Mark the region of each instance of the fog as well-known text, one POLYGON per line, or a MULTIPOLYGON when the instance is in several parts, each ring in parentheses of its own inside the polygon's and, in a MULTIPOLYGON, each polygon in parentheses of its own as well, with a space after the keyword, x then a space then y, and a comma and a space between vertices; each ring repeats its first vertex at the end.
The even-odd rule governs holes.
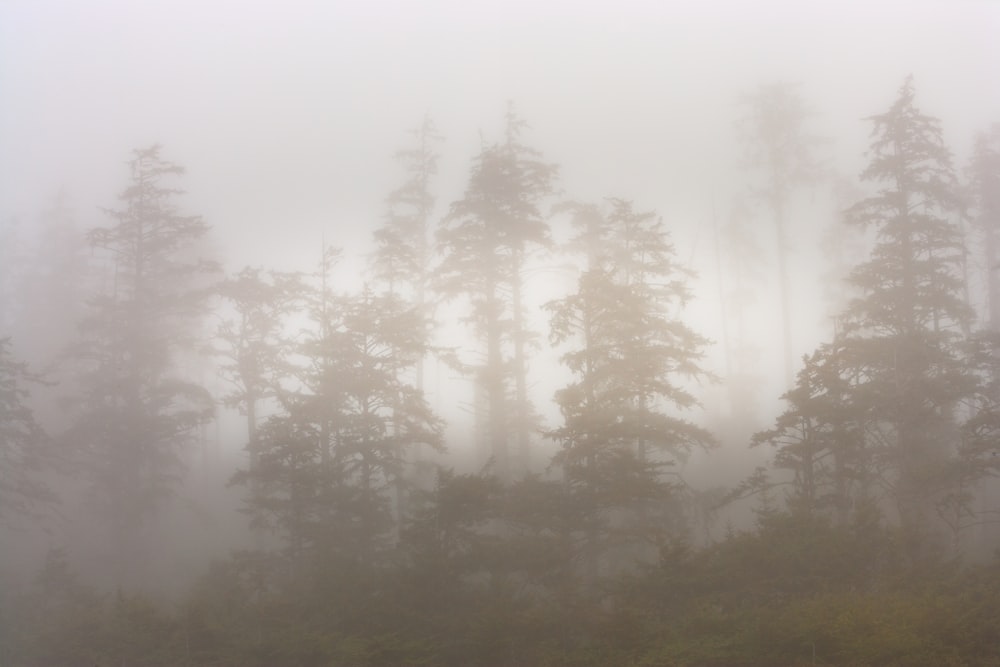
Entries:
MULTIPOLYGON (((219 262, 191 283, 205 289, 248 268, 315 276, 326 247, 341 249, 340 258, 322 284, 340 298, 380 289, 371 267, 391 197, 409 178, 397 152, 414 147, 414 130, 428 117, 442 138, 429 184, 428 241, 449 225, 489 147, 504 143, 509 109, 526 122, 518 140, 559 172, 536 202, 554 243, 547 250, 529 250, 499 294, 524 300, 500 320, 471 327, 476 296, 447 297, 428 281, 426 300, 434 303, 432 349, 394 374, 417 388, 441 423, 441 451, 430 436, 406 456, 415 490, 445 492, 448 468, 475 480, 495 472, 503 493, 530 498, 531 488, 516 486, 526 472, 539 482, 573 485, 558 393, 577 378, 562 360, 574 340, 550 340, 551 304, 574 292, 594 260, 566 248, 578 232, 566 202, 599 205, 611 217, 615 199, 661 218, 689 293, 668 311, 705 340, 696 372, 671 379, 694 403, 667 398, 662 413, 709 437, 702 445, 668 452, 677 506, 658 518, 666 536, 598 548, 595 528, 566 529, 581 546, 567 573, 598 615, 629 606, 593 583, 636 574, 629 563, 667 562, 675 540, 703 550, 737 548, 734 534, 768 535, 767 512, 798 507, 784 487, 801 483, 801 469, 785 468, 778 444, 751 447, 755 434, 774 427, 805 358, 840 336, 853 293, 843 282, 882 238, 872 227, 843 233, 846 210, 883 186, 859 177, 874 157, 872 117, 890 110, 911 75, 919 111, 938 119, 964 202, 949 218, 965 237, 961 279, 965 303, 977 312, 961 330, 996 330, 990 258, 987 204, 969 173, 976 137, 1000 121, 1000 4, 984 1, 760 2, 413 2, 47 1, 8 0, 0 6, 0 265, 0 340, 10 336, 8 378, 16 378, 43 435, 27 437, 21 411, 4 411, 9 443, 36 443, 7 458, 46 493, 23 492, 20 474, 9 474, 0 507, 0 581, 15 590, 1 601, 12 647, 0 664, 67 664, 73 659, 125 662, 126 650, 112 639, 85 654, 47 654, 23 637, 28 603, 40 564, 60 553, 96 595, 130 590, 156 604, 200 605, 209 567, 240 569, 233 554, 286 554, 288 572, 305 572, 304 553, 327 553, 274 517, 270 532, 253 528, 253 496, 270 483, 256 479, 245 404, 222 399, 231 388, 219 357, 205 354, 220 323, 238 320, 234 303, 216 295, 198 322, 177 319, 168 367, 211 395, 210 414, 175 440, 180 467, 163 505, 140 522, 150 539, 113 542, 101 521, 75 420, 85 408, 87 354, 77 343, 105 324, 86 319, 100 298, 119 289, 116 251, 82 239, 131 205, 126 195, 133 151, 159 144, 162 158, 185 170, 171 182, 179 214, 200 216, 209 229, 178 262, 197 256, 219 262), (769 200, 767 169, 748 164, 753 96, 769 86, 796 94, 818 176, 789 184, 769 200), (499 437, 481 411, 499 404, 520 420, 514 367, 528 333, 536 335, 526 358, 527 399, 539 417, 524 470, 503 461, 517 456, 513 429, 499 437), (509 356, 496 386, 489 385, 489 335, 504 330, 497 354, 509 356), (771 470, 773 486, 753 486, 757 467, 771 470), (775 213, 783 222, 784 257, 776 250, 775 213), (48 247, 64 222, 68 248, 48 247)), ((982 564, 1000 544, 995 523, 1000 494, 983 479, 1000 472, 989 462, 982 477, 935 499, 942 517, 960 497, 974 517, 920 523, 951 537, 928 543, 938 556, 982 564)), ((857 484, 853 517, 871 502, 887 530, 906 530, 912 511, 897 491, 912 480, 903 473, 857 484)), ((377 536, 405 554, 424 520, 391 473, 359 481, 379 483, 391 527, 377 536)), ((485 581, 521 582, 519 594, 560 607, 572 586, 482 566, 455 575, 474 590, 485 581)), ((941 428, 996 453, 994 433, 975 420, 987 388, 939 409, 971 420, 941 428)), ((308 576, 286 573, 269 580, 252 598, 266 618, 265 594, 293 598, 308 576)), ((292 659, 273 642, 270 664, 359 664, 344 649, 292 659)), ((301 299, 271 334, 308 342, 308 300, 301 299)), ((237 653, 189 653, 180 658, 164 647, 157 664, 229 664, 237 653)), ((294 412, 286 398, 261 390, 255 426, 294 412)), ((654 664, 727 664, 727 656, 678 652, 654 664)), ((879 664, 879 658, 830 652, 818 663, 814 664, 879 664)), ((424 664, 479 664, 472 649, 431 660, 424 664)), ((620 529, 631 511, 613 504, 600 519, 620 529)), ((549 664, 510 648, 499 664, 549 664)), ((476 526, 490 537, 508 536, 492 514, 476 526)), ((381 664, 417 664, 413 645, 381 664)), ((301 374, 283 390, 320 395, 301 374)), ((560 654, 571 665, 592 647, 588 640, 560 654)), ((429 265, 438 271, 448 252, 439 238, 429 265)), ((839 508, 824 515, 838 531, 850 523, 839 508)), ((366 532, 357 553, 383 553, 366 532)), ((423 307, 423 286, 400 294, 423 307)), ((637 458, 645 464, 645 436, 637 437, 637 458)), ((362 511, 343 527, 376 519, 362 511)), ((799 653, 760 659, 784 664, 799 653)), ((307 366, 301 347, 290 363, 307 366)))
MULTIPOLYGON (((511 100, 529 124, 528 142, 560 167, 561 192, 573 199, 625 198, 663 215, 683 256, 707 284, 695 288, 697 328, 718 342, 721 335, 713 273, 711 218, 727 216, 733 196, 749 194, 735 133, 739 96, 761 83, 794 82, 816 115, 809 124, 830 142, 822 152, 834 170, 851 178, 860 170, 869 130, 861 120, 884 107, 904 76, 913 73, 924 109, 940 118, 959 165, 971 148, 971 135, 997 119, 1000 96, 996 78, 998 9, 991 2, 764 3, 615 3, 390 3, 212 3, 14 2, 5 5, 0 37, 0 73, 5 99, 0 119, 4 150, 0 178, 3 213, 26 228, 58 190, 65 190, 82 226, 97 224, 119 190, 128 151, 156 142, 187 170, 185 207, 209 222, 227 268, 255 265, 302 270, 315 266, 321 241, 345 249, 344 275, 357 276, 371 247, 371 232, 383 214, 384 199, 401 178, 392 157, 426 113, 446 137, 434 186, 439 216, 460 195, 471 157, 481 141, 499 137, 505 105, 511 100)), ((796 258, 796 347, 804 353, 820 339, 824 313, 814 311, 815 243, 828 219, 797 226, 790 243, 796 258)), ((767 293, 776 287, 764 279, 757 300, 761 321, 772 318, 767 293)))
POLYGON ((390 157, 424 113, 430 115, 446 137, 437 189, 441 207, 457 194, 480 135, 497 136, 505 103, 512 99, 532 126, 532 143, 562 167, 562 188, 573 197, 596 191, 626 197, 663 213, 680 235, 709 214, 712 195, 722 200, 741 187, 732 177, 738 155, 733 144, 734 104, 740 92, 766 81, 801 82, 805 98, 819 111, 818 129, 832 138, 836 166, 854 175, 866 144, 867 130, 859 120, 881 109, 905 75, 914 74, 924 107, 940 117, 956 152, 967 152, 969 131, 989 125, 1000 102, 995 80, 997 8, 988 2, 930 3, 672 3, 665 9, 645 3, 434 3, 282 3, 89 3, 5 2, 0 65, 5 97, 0 123, 4 144, 2 190, 7 212, 29 217, 55 188, 65 186, 85 214, 117 192, 120 174, 114 169, 134 147, 160 142, 187 168, 190 209, 204 215, 226 247, 226 263, 296 265, 310 260, 322 232, 359 253, 370 243, 365 231, 397 177, 390 157), (291 233, 275 243, 276 220, 291 233))

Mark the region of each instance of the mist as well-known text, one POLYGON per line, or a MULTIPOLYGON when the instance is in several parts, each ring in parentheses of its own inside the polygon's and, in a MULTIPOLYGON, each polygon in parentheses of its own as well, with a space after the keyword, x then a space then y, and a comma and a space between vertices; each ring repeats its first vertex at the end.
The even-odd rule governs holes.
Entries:
POLYGON ((894 2, 460 3, 30 2, 0 6, 0 590, 0 664, 508 664, 992 664, 989 624, 1000 619, 1000 606, 982 602, 961 639, 945 629, 996 573, 1000 504, 998 219, 1000 6, 989 2, 894 2), (824 624, 854 613, 857 629, 824 624))

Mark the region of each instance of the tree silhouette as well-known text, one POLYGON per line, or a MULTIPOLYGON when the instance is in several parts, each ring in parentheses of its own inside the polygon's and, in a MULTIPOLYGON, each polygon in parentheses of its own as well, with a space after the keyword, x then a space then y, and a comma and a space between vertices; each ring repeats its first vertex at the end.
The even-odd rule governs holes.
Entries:
POLYGON ((436 287, 445 298, 465 297, 471 310, 466 319, 485 346, 483 362, 475 367, 475 375, 485 395, 488 449, 502 478, 508 478, 515 470, 508 451, 512 436, 517 445, 517 466, 522 470, 528 467, 530 434, 537 426, 527 394, 527 347, 530 337, 523 316, 523 270, 530 249, 549 245, 549 230, 540 208, 541 200, 552 191, 556 168, 538 159, 536 152, 520 143, 520 134, 525 124, 510 107, 507 114, 504 141, 483 147, 473 163, 464 198, 453 203, 436 236, 442 257, 437 274, 436 287))
POLYGON ((90 299, 74 355, 81 368, 79 415, 69 434, 92 483, 92 495, 109 526, 116 573, 122 583, 133 583, 143 562, 142 548, 151 517, 177 486, 184 468, 183 451, 197 436, 199 427, 212 417, 213 400, 204 388, 184 377, 177 367, 198 341, 210 293, 208 285, 218 266, 201 256, 208 227, 200 217, 179 214, 175 201, 181 191, 167 184, 184 170, 160 156, 160 146, 135 150, 129 163, 131 180, 120 196, 123 207, 105 210, 111 224, 89 230, 88 239, 103 263, 103 290, 90 299))
POLYGON ((599 216, 593 207, 578 209, 579 244, 590 256, 575 293, 545 306, 551 313, 551 339, 554 344, 576 343, 561 359, 574 375, 574 381, 556 394, 564 424, 548 434, 562 445, 553 462, 563 469, 565 480, 587 510, 585 531, 592 568, 602 552, 628 545, 657 543, 673 530, 679 531, 676 502, 671 502, 675 486, 667 475, 675 462, 695 448, 712 445, 710 433, 675 413, 696 406, 696 400, 683 384, 690 378, 709 377, 699 365, 706 339, 682 322, 682 310, 688 298, 685 272, 675 261, 673 248, 661 219, 653 212, 635 212, 630 202, 614 199, 607 213, 599 216))
POLYGON ((791 286, 788 264, 790 248, 787 214, 790 198, 796 187, 814 182, 820 178, 822 173, 815 154, 819 139, 807 132, 806 124, 811 114, 799 93, 797 86, 783 83, 761 85, 742 97, 746 115, 739 124, 746 153, 745 165, 761 174, 756 193, 764 202, 773 219, 781 305, 783 346, 786 385, 791 387, 794 377, 794 351, 792 324, 791 286))
POLYGON ((33 517, 44 506, 53 503, 56 498, 44 480, 44 475, 53 468, 53 452, 50 440, 37 421, 28 403, 29 396, 28 385, 41 379, 28 370, 26 364, 16 361, 11 354, 10 338, 0 338, 0 525, 12 522, 17 517, 33 517))

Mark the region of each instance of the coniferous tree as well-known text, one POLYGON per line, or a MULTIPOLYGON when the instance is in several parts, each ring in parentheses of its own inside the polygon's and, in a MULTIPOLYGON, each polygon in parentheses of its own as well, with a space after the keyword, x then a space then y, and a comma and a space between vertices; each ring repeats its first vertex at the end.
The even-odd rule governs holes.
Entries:
POLYGON ((710 446, 714 440, 705 430, 676 413, 695 406, 696 400, 683 384, 689 378, 708 377, 699 364, 706 341, 682 321, 682 310, 689 296, 685 271, 679 267, 662 220, 652 212, 636 212, 628 201, 612 200, 609 213, 601 215, 591 206, 575 218, 582 230, 578 240, 586 249, 589 260, 574 294, 545 306, 552 313, 550 338, 554 344, 577 343, 562 359, 576 379, 555 395, 563 416, 563 425, 549 433, 562 447, 554 460, 583 510, 587 557, 593 568, 612 547, 648 545, 680 531, 674 485, 668 477, 676 461, 694 448, 710 446))
POLYGON ((25 248, 24 269, 17 283, 17 322, 19 329, 16 333, 25 357, 34 365, 48 370, 71 342, 71 336, 76 324, 83 315, 85 291, 90 283, 87 262, 88 246, 83 232, 77 225, 75 213, 66 194, 60 191, 38 217, 38 232, 32 242, 25 248))
MULTIPOLYGON (((965 445, 960 452, 960 463, 974 481, 980 479, 988 472, 992 478, 1000 468, 1000 375, 1000 123, 992 125, 988 131, 977 134, 971 159, 966 171, 970 192, 973 248, 978 246, 979 252, 973 251, 971 264, 980 269, 980 284, 985 294, 979 295, 979 303, 986 301, 980 319, 982 328, 973 339, 973 359, 979 372, 980 384, 970 411, 971 417, 963 426, 963 441, 965 445)), ((990 534, 996 523, 992 518, 997 513, 1000 496, 995 479, 986 478, 984 485, 978 490, 981 509, 988 514, 966 511, 955 519, 958 524, 981 525, 986 544, 996 544, 996 537, 990 534)))
POLYGON ((472 367, 477 394, 481 389, 485 402, 485 433, 490 455, 503 476, 509 475, 508 428, 508 404, 509 368, 504 353, 504 342, 509 339, 509 315, 506 311, 503 292, 504 280, 510 275, 510 258, 503 253, 503 233, 497 221, 502 213, 490 190, 490 181, 499 179, 500 161, 495 148, 483 147, 474 162, 464 198, 452 204, 450 212, 437 232, 438 247, 443 256, 436 275, 436 288, 445 298, 466 297, 470 313, 464 318, 484 345, 483 360, 472 367))
POLYGON ((849 208, 847 222, 874 229, 876 240, 870 259, 856 267, 849 280, 862 294, 849 305, 844 322, 847 341, 863 371, 855 389, 860 405, 869 406, 877 418, 869 428, 868 446, 874 448, 886 474, 882 479, 896 503, 904 527, 920 531, 927 527, 935 503, 951 483, 948 465, 958 447, 957 404, 973 392, 976 380, 965 363, 959 345, 970 328, 973 314, 965 302, 962 266, 965 250, 957 218, 960 206, 950 153, 943 141, 939 121, 917 109, 912 78, 906 79, 889 111, 869 118, 873 125, 869 163, 861 177, 880 186, 878 192, 849 208))
POLYGON ((553 193, 557 170, 555 166, 542 161, 538 151, 521 143, 521 134, 528 124, 516 114, 513 104, 509 104, 505 118, 505 133, 501 151, 507 164, 511 181, 506 187, 501 186, 502 195, 507 201, 506 207, 511 216, 506 222, 511 226, 507 234, 511 263, 510 289, 511 299, 511 320, 513 344, 512 358, 514 382, 513 427, 517 448, 518 466, 525 471, 530 469, 530 439, 540 423, 528 396, 528 347, 534 337, 525 320, 525 270, 528 257, 533 248, 546 247, 551 243, 548 226, 541 209, 542 200, 553 193))
POLYGON ((18 217, 11 216, 0 222, 0 330, 9 335, 16 321, 15 315, 18 304, 16 293, 23 261, 23 241, 18 217))
POLYGON ((259 269, 247 267, 238 274, 222 282, 218 289, 224 301, 230 305, 233 312, 218 325, 217 338, 221 344, 215 351, 225 359, 218 370, 233 388, 222 398, 228 406, 238 408, 246 418, 249 448, 252 458, 259 420, 258 411, 263 400, 276 397, 281 390, 281 383, 289 374, 292 342, 286 334, 287 319, 294 311, 301 289, 299 275, 274 272, 266 273, 259 269))
POLYGON ((791 386, 794 376, 791 288, 789 268, 790 241, 787 216, 791 196, 796 187, 817 181, 821 172, 814 152, 819 140, 807 132, 806 123, 811 115, 794 84, 777 83, 762 85, 742 98, 748 114, 741 122, 742 137, 746 152, 746 166, 760 172, 760 183, 756 193, 764 202, 773 220, 781 306, 783 346, 786 385, 791 386))
MULTIPOLYGON (((840 338, 804 358, 804 367, 799 371, 795 387, 782 395, 788 407, 777 419, 773 428, 753 435, 752 447, 765 444, 776 448, 771 467, 789 472, 791 489, 786 498, 790 509, 808 516, 832 515, 842 524, 847 521, 852 501, 864 497, 868 490, 862 486, 868 480, 866 472, 871 462, 864 459, 863 432, 864 422, 857 417, 861 407, 852 403, 852 384, 844 368, 846 360, 840 338)), ((761 476, 757 481, 764 486, 773 482, 761 476)), ((776 484, 781 485, 786 482, 779 479, 776 484)))
POLYGON ((121 194, 122 208, 106 210, 111 224, 90 230, 88 240, 103 261, 103 290, 90 299, 81 328, 82 339, 74 351, 81 370, 78 416, 69 434, 91 483, 92 496, 111 533, 112 560, 120 583, 134 583, 142 557, 143 544, 153 515, 176 487, 184 468, 183 455, 213 411, 213 400, 202 386, 185 378, 177 367, 199 338, 210 292, 208 282, 216 273, 218 265, 201 257, 208 226, 200 217, 180 214, 175 200, 181 191, 168 184, 184 170, 161 157, 159 145, 134 151, 130 164, 130 182, 121 194))
POLYGON ((759 399, 756 389, 762 381, 759 368, 760 352, 748 330, 749 315, 756 300, 755 282, 758 286, 762 278, 763 252, 751 230, 752 220, 746 202, 741 198, 733 202, 728 221, 721 231, 723 236, 716 253, 726 258, 728 289, 723 288, 723 270, 719 271, 724 339, 726 358, 726 385, 729 395, 733 426, 745 425, 754 420, 759 399))
MULTIPOLYGON (((406 181, 386 198, 387 211, 383 225, 373 233, 377 247, 372 260, 372 266, 377 283, 383 286, 387 294, 411 305, 421 320, 419 326, 428 344, 432 336, 433 308, 430 292, 432 273, 431 218, 436 200, 431 191, 431 181, 437 173, 438 154, 437 147, 443 140, 431 119, 425 116, 420 126, 412 131, 414 146, 396 152, 396 158, 406 171, 406 181)), ((424 358, 415 360, 412 370, 415 377, 413 383, 417 391, 424 392, 424 358)), ((417 448, 411 448, 416 463, 420 464, 423 453, 417 448)), ((397 497, 401 503, 406 494, 400 489, 397 497)))
POLYGON ((60 433, 70 426, 71 416, 59 403, 74 391, 72 373, 68 367, 66 351, 73 344, 77 325, 86 310, 85 297, 94 284, 88 261, 89 249, 83 230, 78 227, 75 214, 66 195, 60 191, 37 218, 37 232, 23 250, 22 267, 16 279, 11 309, 13 317, 10 332, 17 343, 17 355, 44 374, 47 381, 38 385, 32 393, 32 409, 48 433, 60 433))
MULTIPOLYGON (((431 270, 430 220, 434 207, 435 199, 430 189, 431 181, 437 172, 438 154, 435 147, 443 140, 430 117, 425 117, 421 125, 412 132, 415 138, 414 146, 397 152, 396 157, 407 172, 406 181, 389 195, 386 202, 388 208, 383 225, 373 233, 377 246, 372 262, 375 276, 388 292, 410 301, 422 310, 426 307, 431 270)), ((418 377, 417 387, 422 390, 422 383, 418 377)))
POLYGON ((979 133, 976 137, 972 157, 967 169, 970 184, 973 219, 978 237, 981 241, 981 257, 976 258, 983 268, 986 297, 986 314, 984 318, 990 330, 1000 333, 1000 123, 993 125, 989 131, 979 133))
POLYGON ((375 499, 395 495, 398 515, 402 513, 410 477, 406 468, 413 459, 411 450, 419 446, 441 449, 440 422, 427 405, 421 390, 407 382, 406 377, 428 349, 423 333, 424 318, 419 310, 390 295, 376 295, 365 289, 362 293, 346 302, 343 322, 346 365, 340 375, 346 402, 346 409, 339 437, 340 445, 354 461, 350 472, 372 505, 375 499))
POLYGON ((267 528, 280 534, 285 542, 285 556, 297 574, 307 553, 316 554, 321 529, 329 529, 320 513, 336 512, 332 492, 340 488, 334 466, 334 433, 342 402, 335 375, 336 352, 331 349, 334 333, 339 326, 338 298, 328 283, 331 270, 339 258, 339 249, 324 247, 317 277, 319 286, 302 283, 294 298, 305 310, 309 326, 302 332, 294 353, 301 362, 289 367, 287 377, 277 378, 274 387, 279 410, 256 429, 249 444, 253 447, 250 464, 233 475, 233 483, 248 485, 251 491, 246 503, 254 528, 267 528))
POLYGON ((403 380, 404 372, 422 356, 425 346, 418 312, 391 295, 378 296, 366 291, 357 296, 337 295, 329 285, 329 274, 338 253, 326 250, 319 274, 319 285, 304 287, 301 300, 305 306, 309 325, 302 331, 296 355, 300 362, 293 370, 295 385, 277 393, 281 410, 267 420, 257 432, 256 466, 239 471, 233 481, 252 485, 247 507, 258 523, 276 528, 285 537, 288 557, 294 569, 317 575, 316 568, 333 557, 344 562, 374 562, 384 556, 393 532, 392 499, 399 490, 409 447, 418 444, 440 447, 440 425, 425 403, 422 394, 403 380))
POLYGON ((515 470, 528 468, 530 435, 537 425, 527 392, 527 347, 531 338, 524 319, 524 271, 529 251, 550 244, 548 225, 540 209, 543 199, 552 192, 557 168, 540 160, 536 152, 519 141, 525 124, 509 106, 504 141, 482 147, 473 164, 464 198, 453 203, 436 236, 442 257, 437 276, 437 288, 446 298, 465 297, 471 310, 467 319, 485 347, 483 362, 474 366, 476 378, 485 396, 488 449, 501 477, 509 477, 515 470), (509 446, 512 439, 517 444, 517 463, 511 462, 509 446))
POLYGON ((963 236, 957 222, 961 207, 948 149, 943 143, 939 121, 917 109, 912 78, 907 78, 890 110, 869 119, 873 124, 870 161, 861 178, 879 185, 878 191, 847 209, 846 222, 872 230, 875 240, 870 257, 855 267, 848 280, 858 294, 844 311, 838 336, 809 360, 796 388, 785 396, 790 405, 773 430, 757 437, 777 446, 776 461, 794 472, 796 499, 816 508, 824 485, 842 510, 851 503, 857 508, 869 501, 889 501, 902 527, 922 545, 940 522, 968 509, 968 485, 990 469, 982 454, 983 433, 990 429, 981 368, 984 363, 970 334, 973 314, 965 300, 963 236))
POLYGON ((43 479, 44 474, 51 470, 53 462, 51 444, 27 403, 29 396, 27 385, 40 379, 30 372, 25 364, 15 360, 11 354, 9 338, 0 338, 0 527, 17 517, 33 516, 41 506, 53 502, 55 498, 43 479))

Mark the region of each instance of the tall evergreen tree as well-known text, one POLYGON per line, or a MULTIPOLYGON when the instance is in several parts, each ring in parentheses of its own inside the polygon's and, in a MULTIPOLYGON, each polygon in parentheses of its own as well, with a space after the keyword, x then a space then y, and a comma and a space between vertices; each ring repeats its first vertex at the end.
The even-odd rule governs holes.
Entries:
POLYGON ((521 143, 520 136, 525 124, 509 106, 504 141, 483 147, 473 165, 464 198, 453 203, 436 236, 442 259, 438 271, 438 289, 447 298, 466 297, 472 310, 467 319, 485 346, 484 360, 475 371, 487 404, 487 437, 490 451, 501 477, 509 477, 516 469, 528 468, 530 437, 537 424, 527 393, 527 346, 531 337, 524 318, 524 270, 530 250, 550 244, 549 229, 541 209, 542 200, 552 192, 557 168, 540 160, 537 152, 521 143), (511 462, 509 448, 511 439, 517 444, 517 463, 511 462))
POLYGON ((92 483, 92 494, 110 529, 113 566, 121 583, 134 583, 142 558, 143 542, 153 514, 176 487, 183 469, 183 452, 213 413, 213 401, 204 388, 180 374, 177 366, 199 338, 210 292, 207 282, 216 274, 217 264, 202 257, 208 226, 200 217, 180 214, 175 200, 181 191, 168 184, 184 170, 161 157, 159 145, 134 151, 130 163, 130 183, 121 194, 122 208, 106 210, 110 224, 90 230, 88 240, 103 261, 104 289, 88 301, 88 311, 81 325, 82 339, 75 351, 82 373, 78 417, 70 434, 92 483))
POLYGON ((542 201, 553 193, 557 170, 555 166, 542 161, 540 152, 521 143, 521 135, 527 124, 515 111, 513 104, 509 104, 505 118, 505 130, 502 152, 512 178, 507 187, 500 186, 502 191, 512 189, 503 193, 511 216, 506 223, 510 226, 507 234, 511 263, 510 289, 511 299, 511 319, 513 343, 514 417, 513 427, 517 448, 518 466, 524 470, 530 469, 531 438, 539 423, 528 395, 528 345, 534 337, 525 320, 525 270, 528 256, 533 248, 546 247, 551 243, 548 226, 541 208, 542 201))
POLYGON ((969 484, 989 470, 982 455, 983 436, 993 428, 983 385, 984 375, 969 337, 973 315, 965 299, 963 237, 958 222, 961 206, 949 151, 944 144, 939 121, 917 109, 912 78, 906 79, 889 111, 869 118, 873 125, 870 161, 861 178, 879 185, 876 193, 855 203, 846 212, 846 222, 873 230, 876 241, 869 258, 855 267, 848 280, 858 293, 841 317, 842 329, 834 342, 809 359, 796 388, 786 396, 790 406, 773 431, 757 436, 777 446, 777 461, 794 472, 798 499, 815 508, 821 484, 832 483, 833 498, 840 504, 862 500, 889 501, 902 527, 921 544, 941 526, 941 520, 967 510, 969 484), (844 497, 850 485, 854 488, 853 498, 844 497))
POLYGON ((612 199, 610 212, 599 217, 592 207, 576 218, 582 229, 578 240, 587 250, 589 264, 579 280, 576 293, 547 305, 551 315, 551 342, 558 344, 574 341, 577 345, 562 357, 575 380, 555 395, 563 416, 563 425, 549 433, 562 447, 555 460, 586 513, 585 540, 592 567, 610 548, 654 543, 680 527, 676 522, 678 505, 669 475, 675 462, 694 448, 710 446, 714 440, 705 430, 679 415, 678 411, 694 407, 697 401, 684 385, 687 379, 708 377, 699 364, 706 340, 682 321, 682 310, 689 297, 685 272, 678 264, 662 220, 653 212, 635 212, 630 202, 612 199))
POLYGON ((869 118, 873 125, 869 164, 860 176, 879 185, 878 193, 858 202, 848 210, 848 223, 874 228, 876 242, 870 259, 856 267, 849 279, 862 293, 847 309, 845 332, 865 370, 856 390, 862 405, 869 405, 878 419, 869 439, 891 472, 886 482, 896 503, 904 526, 918 530, 927 526, 934 503, 948 484, 947 465, 957 447, 956 407, 972 392, 975 382, 963 360, 959 345, 970 328, 973 314, 965 301, 962 266, 965 250, 957 218, 960 206, 950 153, 944 143, 939 121, 917 109, 912 78, 906 79, 889 111, 869 118))
MULTIPOLYGON (((419 330, 424 334, 424 343, 429 343, 432 334, 433 310, 430 292, 432 274, 431 218, 436 200, 431 190, 431 181, 437 173, 439 155, 436 149, 443 140, 430 117, 425 116, 420 126, 411 132, 414 139, 413 145, 396 153, 396 158, 406 172, 405 182, 386 197, 387 210, 383 225, 373 233, 377 247, 371 262, 377 283, 383 286, 387 294, 411 305, 420 319, 419 330)), ((411 370, 414 375, 414 386, 419 393, 424 391, 425 362, 422 358, 415 361, 411 370)), ((418 461, 424 454, 416 447, 411 453, 418 461)))

